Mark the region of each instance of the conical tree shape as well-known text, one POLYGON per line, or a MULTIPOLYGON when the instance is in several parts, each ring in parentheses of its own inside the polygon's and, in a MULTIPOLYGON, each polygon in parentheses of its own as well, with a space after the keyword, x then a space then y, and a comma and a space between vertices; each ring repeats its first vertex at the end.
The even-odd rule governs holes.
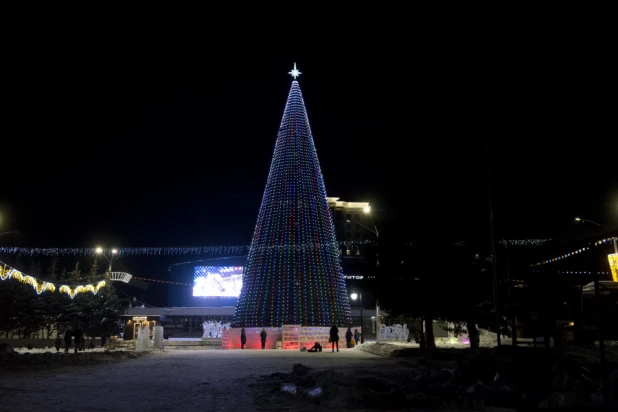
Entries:
POLYGON ((350 323, 351 313, 332 220, 326 197, 326 191, 301 91, 297 81, 293 81, 278 134, 270 170, 243 277, 243 286, 238 300, 234 323, 234 327, 277 327, 285 324, 292 325, 315 326, 346 325, 350 323))

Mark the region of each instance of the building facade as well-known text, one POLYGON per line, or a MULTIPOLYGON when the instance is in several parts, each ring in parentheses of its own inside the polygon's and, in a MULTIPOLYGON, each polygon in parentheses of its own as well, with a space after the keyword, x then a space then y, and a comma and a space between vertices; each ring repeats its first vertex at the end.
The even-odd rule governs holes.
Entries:
POLYGON ((335 229, 336 237, 338 241, 353 242, 362 242, 366 240, 374 240, 375 236, 368 228, 373 227, 370 216, 365 211, 369 206, 369 202, 346 202, 337 197, 328 197, 327 201, 333 217, 333 221, 335 229))

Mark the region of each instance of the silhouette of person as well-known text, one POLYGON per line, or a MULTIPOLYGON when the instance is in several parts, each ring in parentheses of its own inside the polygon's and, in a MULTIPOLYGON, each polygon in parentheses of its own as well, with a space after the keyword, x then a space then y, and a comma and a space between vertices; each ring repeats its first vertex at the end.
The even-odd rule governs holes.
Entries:
POLYGON ((77 328, 74 332, 74 338, 75 348, 74 353, 77 353, 80 348, 81 341, 82 337, 82 333, 81 329, 77 328))
POLYGON ((69 329, 65 333, 64 337, 65 347, 65 353, 69 353, 69 348, 71 347, 72 333, 69 329))
POLYGON ((247 338, 246 337, 246 333, 244 328, 242 328, 241 331, 241 337, 240 335, 241 343, 241 349, 244 349, 244 347, 246 343, 247 338))
POLYGON ((338 344, 339 340, 338 329, 336 324, 333 324, 333 325, 330 330, 330 337, 332 344, 332 352, 336 351, 335 350, 335 345, 337 348, 337 352, 339 352, 339 348, 338 344))
POLYGON ((57 335, 54 345, 57 351, 58 352, 59 352, 62 342, 60 335, 57 335))
POLYGON ((350 326, 345 333, 346 345, 347 348, 352 348, 352 344, 351 342, 353 335, 350 326))
POLYGON ((261 342, 262 349, 265 349, 265 345, 267 336, 267 333, 264 328, 263 328, 260 334, 261 342))
POLYGON ((355 329, 354 334, 354 338, 355 342, 357 345, 361 343, 360 341, 361 335, 361 333, 357 330, 359 329, 355 329))
POLYGON ((320 343, 319 342, 315 342, 313 347, 308 350, 308 352, 322 352, 322 347, 320 343))

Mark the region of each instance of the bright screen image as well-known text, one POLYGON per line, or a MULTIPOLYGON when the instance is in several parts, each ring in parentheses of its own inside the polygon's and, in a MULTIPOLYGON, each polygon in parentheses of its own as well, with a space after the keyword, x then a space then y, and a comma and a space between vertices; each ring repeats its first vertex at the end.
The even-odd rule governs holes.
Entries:
POLYGON ((242 280, 243 266, 196 266, 194 269, 194 274, 193 297, 238 297, 242 287, 242 280))

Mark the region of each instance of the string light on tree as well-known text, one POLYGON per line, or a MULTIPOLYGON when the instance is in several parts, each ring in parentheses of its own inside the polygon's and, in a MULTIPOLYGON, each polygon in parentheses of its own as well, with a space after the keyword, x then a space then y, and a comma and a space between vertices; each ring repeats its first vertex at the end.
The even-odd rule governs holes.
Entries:
MULTIPOLYGON (((351 322, 351 313, 331 215, 328 205, 326 191, 301 90, 297 81, 293 80, 277 137, 271 165, 248 256, 243 279, 243 287, 238 300, 234 322, 234 327, 278 327, 285 324, 308 326, 329 326, 334 323, 345 325, 351 322)), ((295 79, 302 73, 295 66, 289 74, 295 79)))
POLYGON ((67 293, 72 298, 78 293, 83 293, 90 292, 96 294, 101 288, 106 286, 106 282, 102 280, 94 284, 76 285, 72 287, 68 285, 63 285, 57 286, 51 282, 39 279, 29 275, 26 275, 19 271, 0 261, 0 279, 4 281, 8 279, 15 279, 23 283, 31 285, 36 291, 38 295, 45 291, 55 292, 57 288, 60 293, 67 293))

